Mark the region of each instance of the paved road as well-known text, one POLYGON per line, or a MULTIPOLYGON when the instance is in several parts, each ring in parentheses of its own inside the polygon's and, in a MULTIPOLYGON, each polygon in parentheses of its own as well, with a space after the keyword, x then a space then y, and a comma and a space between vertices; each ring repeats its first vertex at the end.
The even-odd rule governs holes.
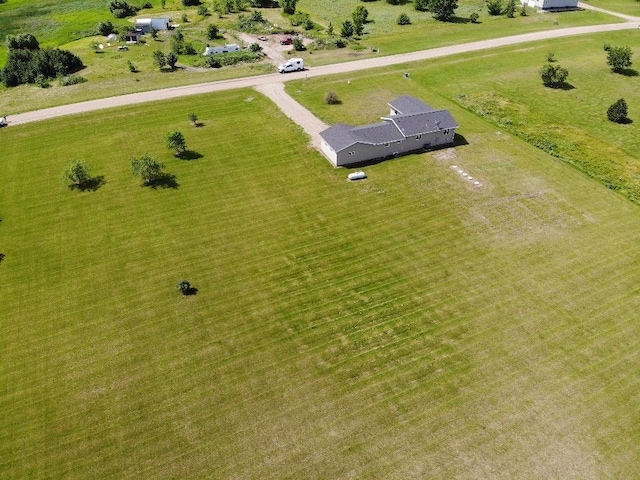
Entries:
MULTIPOLYGON (((307 71, 285 74, 272 74, 169 88, 106 98, 44 109, 13 115, 8 119, 11 126, 68 115, 115 107, 187 96, 239 88, 265 86, 301 78, 321 76, 377 68, 493 48, 549 39, 585 34, 633 29, 639 28, 640 18, 609 12, 608 13, 626 19, 624 23, 567 28, 560 28, 551 30, 504 37, 396 55, 376 57, 349 62, 315 67, 307 71)), ((586 4, 580 3, 582 8, 597 9, 586 4)))

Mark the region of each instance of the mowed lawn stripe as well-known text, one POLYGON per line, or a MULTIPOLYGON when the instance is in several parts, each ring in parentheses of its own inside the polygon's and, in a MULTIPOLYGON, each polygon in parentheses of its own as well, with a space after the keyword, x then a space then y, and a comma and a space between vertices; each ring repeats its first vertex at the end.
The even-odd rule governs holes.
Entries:
MULTIPOLYGON (((9 316, 2 322, 12 347, 2 350, 11 368, 1 371, 9 392, 0 405, 12 417, 0 437, 2 469, 13 476, 126 477, 301 478, 465 476, 536 475, 588 476, 589 472, 630 472, 632 455, 623 450, 635 433, 624 425, 636 414, 630 402, 639 332, 633 318, 638 268, 633 260, 640 223, 636 207, 519 140, 505 141, 492 127, 456 107, 455 113, 469 142, 442 158, 443 151, 405 157, 366 168, 369 180, 353 184, 307 146, 308 139, 259 94, 247 90, 81 116, 71 128, 63 120, 7 131, 13 149, 0 166, 0 183, 15 168, 30 138, 58 135, 67 142, 51 150, 45 140, 29 151, 30 169, 15 181, 32 183, 21 198, 11 197, 0 228, 0 246, 9 254, 0 267, 2 303, 9 316), (178 189, 146 189, 129 172, 129 157, 146 151, 160 158, 180 184, 178 189), (72 155, 84 156, 107 181, 97 192, 68 192, 58 177, 72 155), (182 129, 189 147, 203 157, 190 161, 176 160, 163 144, 164 133, 182 129), (456 163, 481 178, 486 188, 473 190, 449 168, 456 163), (183 277, 200 289, 196 296, 182 298, 174 286, 183 277), (186 117, 194 110, 206 125, 194 129, 186 117), (31 212, 28 226, 15 221, 23 211, 31 212)), ((380 81, 391 94, 400 94, 405 83, 380 81)))

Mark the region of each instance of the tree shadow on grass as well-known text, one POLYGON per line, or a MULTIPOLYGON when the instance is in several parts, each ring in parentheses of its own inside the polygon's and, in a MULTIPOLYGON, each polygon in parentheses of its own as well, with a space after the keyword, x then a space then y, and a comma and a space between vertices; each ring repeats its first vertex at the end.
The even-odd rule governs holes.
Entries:
POLYGON ((448 21, 447 19, 446 23, 463 24, 467 24, 472 23, 470 19, 465 17, 452 16, 448 21))
POLYGON ((177 158, 179 158, 183 160, 195 160, 199 159, 203 157, 203 155, 197 152, 190 150, 185 150, 187 151, 181 153, 181 154, 177 155, 177 158))
POLYGON ((632 119, 626 117, 622 119, 621 119, 615 123, 627 125, 634 123, 632 119))
POLYGON ((184 291, 183 296, 189 296, 196 295, 198 292, 198 288, 192 286, 190 287, 184 291))
POLYGON ((636 77, 640 75, 640 74, 637 70, 630 68, 626 68, 624 69, 616 70, 615 73, 625 76, 630 77, 636 77))
POLYGON ((575 89, 576 87, 571 84, 566 82, 561 82, 563 83, 545 85, 546 87, 554 89, 567 91, 575 89))
POLYGON ((72 190, 89 191, 96 191, 106 183, 104 176, 96 176, 92 177, 85 182, 79 185, 73 184, 68 187, 72 190))
POLYGON ((166 188, 177 189, 179 188, 179 184, 175 175, 167 173, 164 173, 155 179, 145 184, 144 186, 148 186, 154 189, 161 188, 166 188))

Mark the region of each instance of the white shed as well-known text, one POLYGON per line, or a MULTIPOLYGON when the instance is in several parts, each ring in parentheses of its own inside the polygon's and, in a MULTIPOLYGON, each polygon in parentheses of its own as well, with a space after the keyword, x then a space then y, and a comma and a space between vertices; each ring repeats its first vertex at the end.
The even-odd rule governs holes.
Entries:
POLYGON ((216 54, 228 53, 232 52, 236 52, 240 51, 239 45, 235 44, 226 44, 223 46, 215 46, 213 47, 207 46, 203 55, 208 56, 216 54))

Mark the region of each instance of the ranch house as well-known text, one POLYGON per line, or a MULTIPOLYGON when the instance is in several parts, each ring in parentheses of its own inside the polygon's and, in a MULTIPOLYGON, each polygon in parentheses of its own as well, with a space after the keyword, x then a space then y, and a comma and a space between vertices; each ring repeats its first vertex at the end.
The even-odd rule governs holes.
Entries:
POLYGON ((389 117, 381 117, 382 122, 361 126, 352 126, 344 124, 337 124, 321 132, 321 150, 334 166, 342 166, 406 154, 453 143, 458 124, 448 110, 436 110, 415 97, 402 96, 388 103, 390 111, 389 117))

